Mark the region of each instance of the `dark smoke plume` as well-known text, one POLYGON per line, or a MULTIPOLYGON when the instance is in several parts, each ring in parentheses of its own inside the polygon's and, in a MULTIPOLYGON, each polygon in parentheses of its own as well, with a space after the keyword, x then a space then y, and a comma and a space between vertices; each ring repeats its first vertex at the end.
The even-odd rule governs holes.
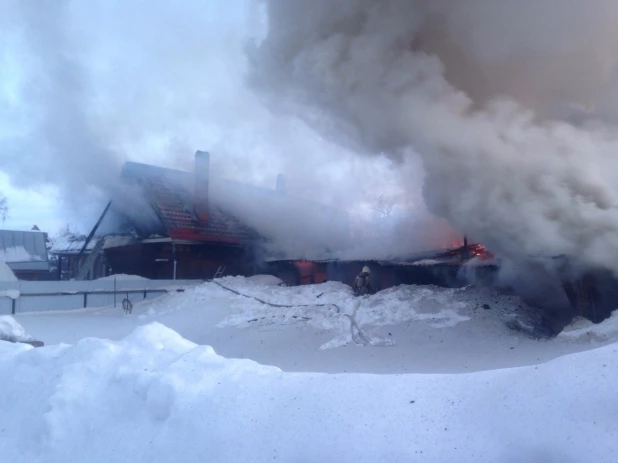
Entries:
POLYGON ((269 0, 263 2, 268 20, 268 34, 250 50, 253 83, 279 111, 297 113, 326 136, 347 147, 370 154, 383 153, 400 163, 416 152, 422 159, 425 172, 424 197, 430 210, 496 252, 519 259, 540 256, 569 255, 585 266, 602 266, 618 272, 618 141, 616 136, 618 56, 615 51, 618 40, 618 6, 613 0, 539 0, 531 3, 514 0, 317 0, 313 1, 269 0))

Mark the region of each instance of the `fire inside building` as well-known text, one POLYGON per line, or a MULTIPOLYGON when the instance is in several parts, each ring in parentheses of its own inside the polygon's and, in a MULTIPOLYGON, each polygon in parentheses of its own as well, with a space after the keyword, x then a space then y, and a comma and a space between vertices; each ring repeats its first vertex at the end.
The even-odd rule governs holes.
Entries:
POLYGON ((428 251, 408 256, 404 259, 390 260, 349 260, 333 259, 295 260, 285 259, 281 260, 269 259, 270 273, 277 276, 289 285, 295 285, 321 283, 325 281, 339 281, 351 285, 355 278, 364 266, 369 266, 375 286, 380 290, 403 284, 433 285, 444 287, 462 287, 474 281, 480 284, 493 284, 499 262, 480 245, 470 245, 466 242, 460 247, 450 250, 441 249, 428 251))

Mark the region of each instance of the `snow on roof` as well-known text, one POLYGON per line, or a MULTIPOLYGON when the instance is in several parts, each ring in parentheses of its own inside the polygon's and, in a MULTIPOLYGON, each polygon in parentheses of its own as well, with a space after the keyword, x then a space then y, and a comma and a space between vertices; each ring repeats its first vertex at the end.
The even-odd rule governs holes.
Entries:
MULTIPOLYGON (((66 234, 55 240, 50 252, 53 254, 79 254, 86 240, 86 236, 82 235, 66 234)), ((122 235, 109 235, 111 236, 99 237, 95 237, 91 239, 86 248, 85 252, 90 252, 101 239, 105 239, 103 248, 108 249, 133 244, 137 242, 134 236, 122 235)))
POLYGON ((15 247, 11 247, 0 249, 0 261, 8 263, 23 262, 35 261, 39 260, 36 256, 30 255, 23 246, 17 246, 15 247))
POLYGON ((46 244, 46 234, 39 231, 22 231, 0 230, 0 261, 5 262, 14 270, 47 270, 48 266, 48 262, 46 244))
POLYGON ((0 282, 13 281, 17 281, 17 279, 14 274, 10 267, 4 262, 0 260, 0 282))
POLYGON ((118 235, 110 236, 105 237, 105 242, 103 248, 106 249, 130 245, 136 243, 137 241, 134 236, 118 235))
MULTIPOLYGON (((50 253, 55 254, 78 254, 81 250, 86 240, 86 236, 82 235, 66 234, 54 240, 50 253)), ((88 244, 86 251, 91 251, 98 241, 98 238, 92 238, 88 244)))

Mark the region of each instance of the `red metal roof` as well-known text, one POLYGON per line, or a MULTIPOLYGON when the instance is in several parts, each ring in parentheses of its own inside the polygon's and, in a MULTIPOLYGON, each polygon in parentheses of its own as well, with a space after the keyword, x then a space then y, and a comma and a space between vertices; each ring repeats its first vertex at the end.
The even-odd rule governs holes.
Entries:
POLYGON ((158 215, 171 238, 196 241, 204 241, 237 244, 257 239, 258 234, 235 217, 221 210, 217 205, 210 201, 208 205, 209 217, 206 223, 201 223, 194 212, 194 174, 180 171, 142 164, 127 162, 123 168, 122 174, 125 179, 136 182, 142 189, 146 198, 158 215))

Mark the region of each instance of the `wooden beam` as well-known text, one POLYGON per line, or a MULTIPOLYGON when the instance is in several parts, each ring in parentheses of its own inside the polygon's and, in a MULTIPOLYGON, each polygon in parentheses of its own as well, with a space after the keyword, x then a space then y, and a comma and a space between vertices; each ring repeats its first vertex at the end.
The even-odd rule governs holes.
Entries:
POLYGON ((109 201, 106 206, 103 212, 93 228, 90 232, 85 241, 78 255, 76 262, 73 267, 71 273, 75 274, 80 261, 89 243, 92 239, 107 213, 112 203, 113 202, 109 201))

